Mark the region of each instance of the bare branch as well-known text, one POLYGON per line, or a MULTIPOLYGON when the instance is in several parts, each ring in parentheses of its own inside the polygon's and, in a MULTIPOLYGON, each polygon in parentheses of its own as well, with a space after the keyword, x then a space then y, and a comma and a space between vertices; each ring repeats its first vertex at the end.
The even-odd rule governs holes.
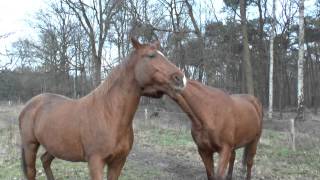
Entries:
POLYGON ((185 0, 185 2, 188 8, 189 16, 191 19, 191 21, 195 30, 195 34, 199 37, 197 38, 202 38, 202 36, 199 28, 194 17, 194 16, 193 12, 192 7, 188 0, 185 0))

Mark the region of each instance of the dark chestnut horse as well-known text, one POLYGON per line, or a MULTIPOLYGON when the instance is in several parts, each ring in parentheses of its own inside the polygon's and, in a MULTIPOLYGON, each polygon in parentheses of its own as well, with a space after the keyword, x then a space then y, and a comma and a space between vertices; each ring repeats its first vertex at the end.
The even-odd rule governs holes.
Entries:
POLYGON ((249 180, 251 177, 251 170, 259 139, 261 134, 262 128, 263 111, 262 106, 259 100, 253 96, 245 94, 239 95, 229 95, 218 89, 206 86, 196 81, 189 80, 185 89, 174 97, 175 100, 188 115, 192 122, 191 132, 194 140, 197 145, 199 153, 204 163, 206 170, 208 179, 214 179, 214 174, 213 153, 218 152, 219 156, 217 179, 223 179, 229 162, 229 167, 227 179, 232 179, 232 175, 235 157, 235 150, 238 148, 244 147, 243 165, 246 166, 247 170, 246 179, 249 180))
POLYGON ((42 145, 46 151, 41 157, 42 164, 48 180, 54 179, 50 166, 53 159, 58 158, 69 161, 84 161, 88 162, 89 170, 91 179, 96 180, 103 180, 103 170, 106 163, 108 167, 108 180, 117 180, 119 176, 133 143, 133 132, 132 121, 138 105, 141 96, 161 97, 164 94, 172 94, 182 90, 186 85, 186 80, 184 75, 178 68, 168 61, 159 50, 159 42, 148 44, 141 44, 136 40, 132 38, 132 43, 135 50, 119 65, 114 69, 106 80, 88 95, 78 100, 70 99, 61 95, 51 94, 42 94, 34 97, 26 104, 19 117, 19 123, 22 142, 22 160, 24 173, 28 180, 34 180, 36 175, 35 164, 38 147, 42 145))

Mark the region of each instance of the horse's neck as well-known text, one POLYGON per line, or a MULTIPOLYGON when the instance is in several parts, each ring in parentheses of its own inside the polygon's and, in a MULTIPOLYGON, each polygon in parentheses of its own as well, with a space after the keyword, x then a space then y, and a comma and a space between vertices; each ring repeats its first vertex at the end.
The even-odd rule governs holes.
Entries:
POLYGON ((201 106, 195 102, 198 102, 202 100, 201 93, 199 87, 194 87, 194 85, 190 83, 189 82, 186 88, 181 94, 181 96, 179 96, 178 101, 179 104, 183 110, 183 111, 187 113, 190 118, 192 122, 193 126, 200 127, 202 126, 203 122, 202 123, 201 112, 201 106))
POLYGON ((121 67, 119 74, 111 74, 109 78, 107 79, 94 90, 89 97, 91 102, 92 106, 97 106, 96 108, 102 109, 102 113, 106 120, 118 121, 126 124, 131 123, 134 114, 138 106, 140 98, 140 89, 135 79, 134 80, 133 68, 129 68, 121 67))

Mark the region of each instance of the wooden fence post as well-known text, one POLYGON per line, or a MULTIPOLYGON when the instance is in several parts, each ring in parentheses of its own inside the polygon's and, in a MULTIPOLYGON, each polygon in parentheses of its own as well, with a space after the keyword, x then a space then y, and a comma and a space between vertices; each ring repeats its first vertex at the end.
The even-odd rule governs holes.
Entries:
POLYGON ((292 148, 295 152, 296 149, 295 136, 295 130, 294 119, 290 119, 290 130, 291 142, 292 148))
POLYGON ((145 120, 149 119, 148 118, 148 109, 146 107, 144 110, 145 120))

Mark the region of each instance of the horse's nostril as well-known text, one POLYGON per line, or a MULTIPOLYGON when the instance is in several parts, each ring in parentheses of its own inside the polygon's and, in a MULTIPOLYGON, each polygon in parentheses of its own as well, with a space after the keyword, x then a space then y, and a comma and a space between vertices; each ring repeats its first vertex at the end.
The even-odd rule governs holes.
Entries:
POLYGON ((177 74, 174 74, 172 78, 173 78, 174 82, 178 85, 180 85, 182 82, 182 77, 177 74))
POLYGON ((171 78, 172 84, 176 90, 182 90, 186 85, 186 79, 184 75, 185 74, 179 73, 175 73, 171 75, 171 78))
POLYGON ((176 81, 179 82, 181 81, 181 78, 180 77, 176 75, 175 78, 176 81))

